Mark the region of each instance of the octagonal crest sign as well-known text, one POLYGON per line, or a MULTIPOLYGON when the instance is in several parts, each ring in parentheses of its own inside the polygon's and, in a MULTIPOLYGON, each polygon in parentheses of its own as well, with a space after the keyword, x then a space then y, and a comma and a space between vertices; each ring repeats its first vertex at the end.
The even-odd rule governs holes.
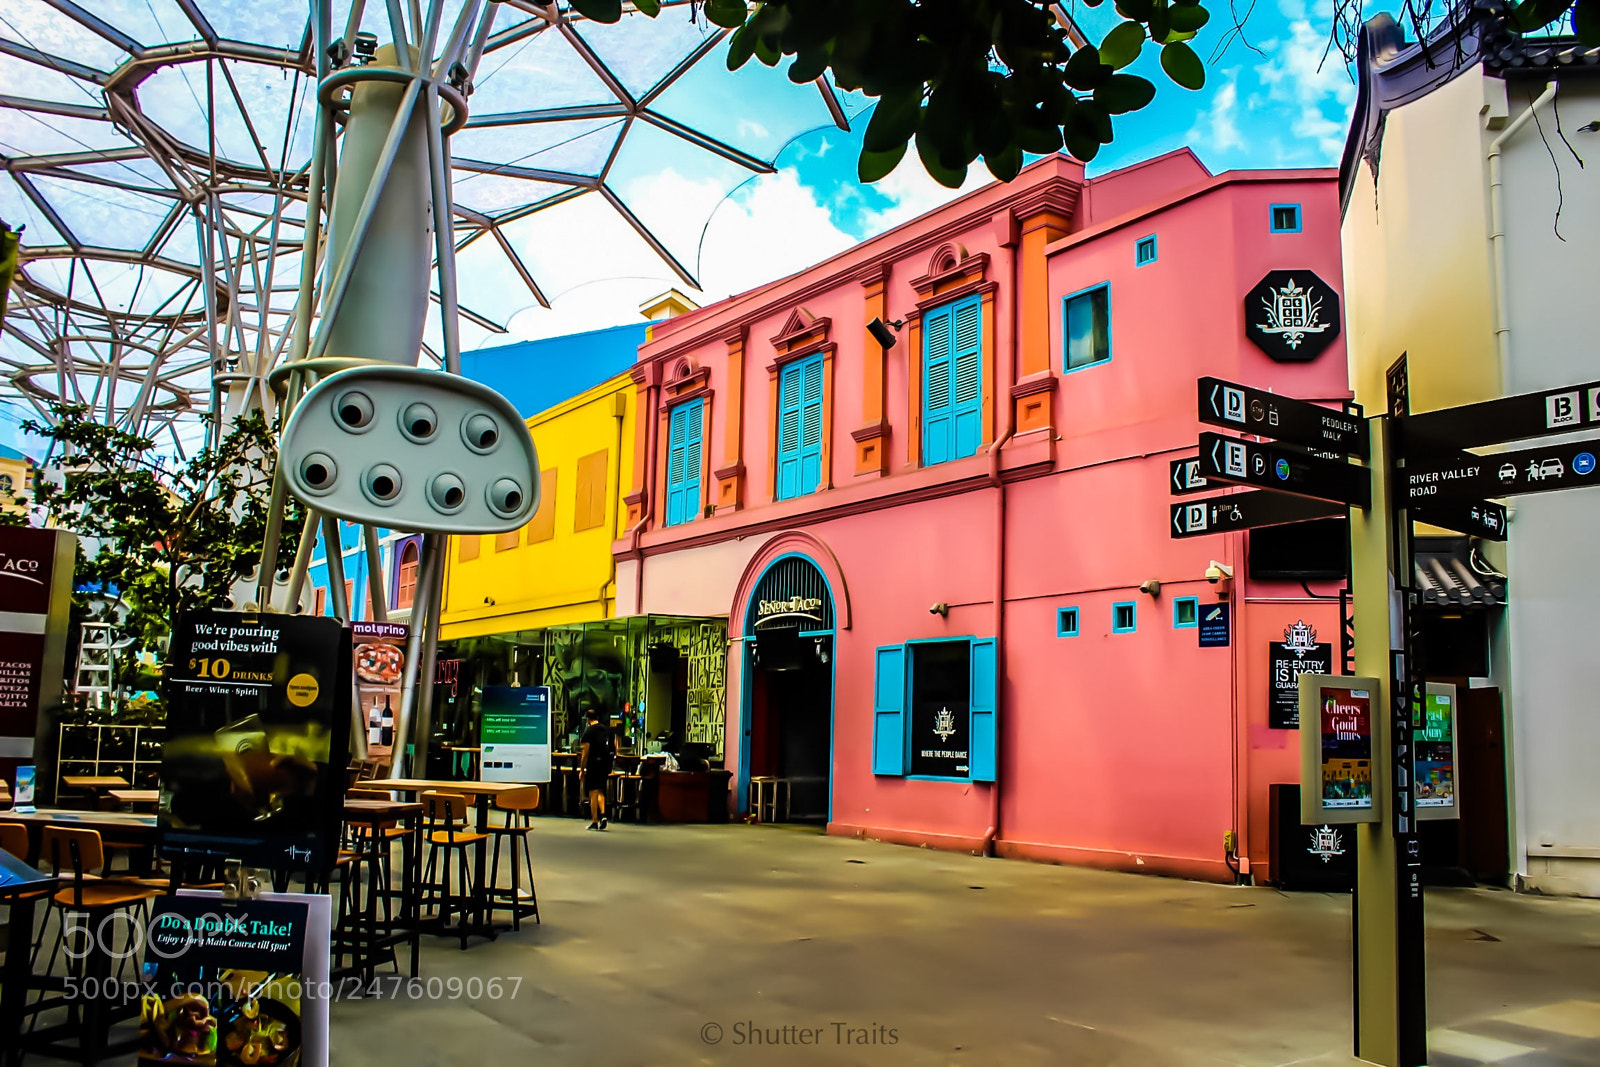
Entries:
POLYGON ((1312 270, 1271 270, 1246 296, 1244 304, 1246 331, 1249 339, 1275 361, 1289 363, 1311 362, 1322 353, 1341 332, 1341 313, 1338 293, 1312 270))

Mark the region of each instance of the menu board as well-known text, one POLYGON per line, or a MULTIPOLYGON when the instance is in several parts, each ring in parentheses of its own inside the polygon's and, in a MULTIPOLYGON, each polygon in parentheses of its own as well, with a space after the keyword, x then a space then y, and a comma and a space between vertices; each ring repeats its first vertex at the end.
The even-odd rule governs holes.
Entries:
POLYGON ((52 765, 54 758, 54 729, 47 714, 61 704, 77 538, 60 530, 0 525, 0 780, 10 782, 20 765, 52 765))
POLYGON ((1301 790, 1301 822, 1308 824, 1375 821, 1378 817, 1374 779, 1373 728, 1381 691, 1377 679, 1323 674, 1304 673, 1299 676, 1302 751, 1301 790))
POLYGON ((183 614, 174 629, 166 689, 168 710, 162 762, 159 819, 163 850, 241 860, 248 866, 321 870, 334 858, 329 850, 337 841, 348 752, 352 671, 350 633, 336 620, 320 617, 205 611, 183 614))
POLYGON ((327 1063, 327 964, 330 951, 327 897, 317 902, 293 893, 266 899, 227 901, 214 896, 168 896, 155 899, 147 929, 137 1060, 141 1063, 310 1067, 327 1063))
POLYGON ((352 623, 353 654, 357 702, 367 734, 367 750, 369 759, 393 762, 394 729, 401 700, 401 687, 405 664, 405 645, 410 630, 405 624, 367 622, 352 623))
POLYGON ((1413 712, 1415 802, 1419 819, 1458 818, 1456 802, 1457 784, 1455 686, 1430 682, 1426 688, 1424 704, 1413 712))
POLYGON ((482 693, 480 736, 481 754, 481 780, 499 782, 546 783, 551 780, 550 716, 551 692, 548 686, 530 687, 487 686, 482 693))

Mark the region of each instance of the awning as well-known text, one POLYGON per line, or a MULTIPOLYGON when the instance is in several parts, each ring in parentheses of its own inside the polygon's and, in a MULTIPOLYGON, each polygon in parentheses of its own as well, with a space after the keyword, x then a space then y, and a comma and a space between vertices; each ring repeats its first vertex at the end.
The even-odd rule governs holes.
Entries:
POLYGON ((1493 606, 1506 604, 1506 576, 1495 571, 1470 544, 1467 538, 1419 538, 1414 555, 1414 584, 1424 604, 1436 606, 1493 606))

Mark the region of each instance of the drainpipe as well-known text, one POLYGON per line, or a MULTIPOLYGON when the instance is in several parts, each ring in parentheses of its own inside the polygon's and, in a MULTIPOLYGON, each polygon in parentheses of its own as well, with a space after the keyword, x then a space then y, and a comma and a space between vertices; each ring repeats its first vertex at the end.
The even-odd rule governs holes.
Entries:
MULTIPOLYGON (((608 468, 606 491, 608 508, 620 491, 621 451, 623 444, 624 405, 624 394, 616 393, 611 396, 615 429, 613 456, 615 456, 617 489, 612 491, 612 474, 608 468)), ((607 598, 606 593, 615 581, 617 575, 616 556, 612 552, 609 556, 609 575, 598 590, 597 597, 604 618, 606 613, 607 598)))
POLYGON ((643 557, 639 547, 640 537, 652 514, 654 506, 654 488, 658 423, 657 400, 657 384, 647 386, 645 405, 636 414, 636 420, 645 419, 646 447, 642 484, 646 491, 640 520, 626 533, 630 543, 625 556, 636 561, 635 578, 635 614, 642 614, 642 589, 643 557))
POLYGON ((994 622, 996 657, 995 747, 996 775, 990 791, 990 824, 983 837, 982 854, 988 857, 996 856, 995 844, 1001 829, 1002 748, 1001 743, 1004 718, 1004 673, 1005 657, 1004 624, 1004 589, 1006 546, 1006 487, 1000 475, 1001 450, 1014 435, 1014 404, 1010 396, 1014 368, 1016 340, 1015 324, 1020 304, 1020 270, 1015 243, 1009 249, 1012 306, 1007 339, 997 338, 997 377, 997 392, 1002 404, 1002 421, 996 441, 989 451, 990 458, 988 483, 997 493, 995 517, 994 622))
POLYGON ((1502 395, 1509 391, 1510 337, 1503 197, 1502 154, 1503 145, 1534 117, 1537 110, 1553 100, 1558 90, 1558 83, 1552 80, 1527 109, 1508 124, 1504 130, 1492 141, 1487 153, 1490 185, 1491 233, 1495 337, 1502 395))

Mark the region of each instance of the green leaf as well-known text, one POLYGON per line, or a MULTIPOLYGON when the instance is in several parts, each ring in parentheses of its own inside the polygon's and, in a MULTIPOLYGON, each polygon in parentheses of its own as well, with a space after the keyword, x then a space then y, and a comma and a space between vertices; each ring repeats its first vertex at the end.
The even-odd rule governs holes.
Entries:
POLYGON ((743 0, 705 0, 704 11, 707 17, 713 24, 730 29, 735 29, 744 24, 749 11, 743 0))
POLYGON ((1009 182, 1017 176, 1023 163, 1022 150, 1014 144, 997 154, 984 156, 984 161, 991 174, 1000 181, 1009 182))
POLYGON ((660 11, 660 4, 659 0, 633 0, 634 7, 640 12, 652 18, 656 17, 660 11))
POLYGON ((571 7, 585 17, 599 23, 617 23, 621 17, 621 0, 572 0, 571 7))
POLYGON ((1127 19, 1142 23, 1149 21, 1154 8, 1154 0, 1116 0, 1115 9, 1127 19))
POLYGON ((921 94, 919 86, 879 98, 863 137, 863 149, 870 152, 884 152, 897 145, 903 147, 916 131, 921 108, 921 94))
POLYGON ((1172 32, 1192 35, 1209 22, 1210 14, 1205 8, 1196 4, 1174 5, 1168 8, 1168 18, 1172 32))
POLYGON ((1063 76, 1067 83, 1077 89, 1084 91, 1089 91, 1106 82, 1113 72, 1113 68, 1102 62, 1098 51, 1092 46, 1087 46, 1074 52, 1065 65, 1063 76))
POLYGON ((1141 23, 1125 20, 1109 32, 1099 46, 1098 53, 1101 62, 1116 69, 1120 69, 1134 62, 1138 57, 1146 36, 1145 29, 1141 23))
POLYGON ((827 47, 814 47, 802 50, 797 54, 788 72, 788 79, 795 84, 806 84, 814 81, 826 71, 829 64, 830 55, 827 47))
POLYGON ((1205 74, 1203 63, 1195 52, 1186 43, 1174 42, 1163 46, 1160 63, 1163 69, 1176 84, 1191 90, 1199 90, 1204 86, 1205 74))
POLYGON ((758 40, 758 35, 753 24, 748 23, 734 32, 730 39, 726 65, 729 71, 738 70, 754 55, 758 40))
POLYGON ((1094 100, 1112 114, 1121 114, 1142 109, 1152 101, 1156 92, 1155 86, 1144 78, 1132 75, 1116 74, 1104 85, 1094 91, 1094 100))
POLYGON ((894 170, 907 152, 907 144, 903 142, 896 146, 882 152, 874 152, 863 150, 858 159, 858 177, 861 182, 868 183, 876 182, 894 170))
POLYGON ((965 182, 967 168, 965 164, 958 167, 948 167, 940 161, 933 137, 918 133, 917 140, 918 155, 929 175, 946 188, 957 189, 965 182))

